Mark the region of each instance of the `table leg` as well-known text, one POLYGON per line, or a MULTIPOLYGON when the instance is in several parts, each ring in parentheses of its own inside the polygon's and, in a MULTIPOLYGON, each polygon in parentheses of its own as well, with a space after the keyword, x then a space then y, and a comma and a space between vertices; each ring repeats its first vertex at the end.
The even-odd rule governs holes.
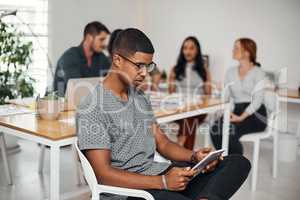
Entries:
POLYGON ((5 172, 9 185, 10 185, 14 184, 12 182, 12 177, 9 164, 8 157, 7 159, 6 145, 4 136, 2 132, 0 132, 0 145, 1 151, 4 167, 5 172))
POLYGON ((75 164, 76 170, 77 181, 78 185, 81 185, 81 171, 79 161, 78 155, 74 144, 72 144, 72 151, 75 164))
POLYGON ((60 194, 59 188, 60 186, 60 182, 59 178, 60 178, 59 174, 60 158, 60 147, 58 146, 51 146, 50 149, 50 200, 59 200, 60 194))
POLYGON ((226 104, 224 109, 223 124, 222 142, 222 149, 225 149, 224 156, 228 155, 229 141, 229 136, 230 132, 229 134, 230 124, 230 104, 226 104))
POLYGON ((40 147, 39 163, 38 166, 38 171, 41 175, 43 172, 44 167, 45 155, 45 147, 46 149, 45 145, 41 144, 40 147))

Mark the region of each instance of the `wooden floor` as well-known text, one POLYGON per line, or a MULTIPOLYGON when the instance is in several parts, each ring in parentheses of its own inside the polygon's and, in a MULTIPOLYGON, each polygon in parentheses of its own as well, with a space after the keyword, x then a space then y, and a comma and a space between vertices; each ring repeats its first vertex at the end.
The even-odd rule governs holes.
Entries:
MULTIPOLYGON (((47 154, 44 175, 42 176, 38 174, 38 156, 39 148, 36 144, 25 141, 19 141, 22 151, 14 155, 9 156, 12 166, 14 185, 12 186, 7 186, 5 177, 3 171, 3 165, 0 159, 0 200, 16 200, 23 199, 38 200, 47 198, 49 190, 49 154, 47 154)), ((300 159, 299 155, 296 162, 290 163, 279 163, 279 173, 277 179, 273 179, 271 175, 271 143, 265 140, 262 144, 257 191, 253 193, 250 190, 250 183, 249 178, 232 199, 237 200, 300 200, 300 159)), ((83 189, 85 189, 85 186, 78 186, 76 181, 75 170, 74 171, 75 166, 72 159, 72 155, 70 149, 67 148, 63 150, 63 154, 61 158, 62 168, 61 167, 62 180, 60 186, 61 192, 66 193, 66 196, 77 193, 83 189)), ((86 193, 70 199, 73 200, 88 200, 90 195, 86 193)), ((245 148, 246 156, 251 159, 251 146, 246 145, 245 148)))

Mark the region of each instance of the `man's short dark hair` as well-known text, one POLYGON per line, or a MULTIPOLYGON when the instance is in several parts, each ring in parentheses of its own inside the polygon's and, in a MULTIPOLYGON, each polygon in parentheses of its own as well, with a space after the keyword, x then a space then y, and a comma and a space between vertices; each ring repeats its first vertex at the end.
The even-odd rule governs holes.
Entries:
POLYGON ((113 44, 118 35, 122 30, 123 29, 117 29, 113 31, 110 36, 110 39, 108 43, 107 49, 110 55, 111 56, 112 56, 112 52, 113 44))
POLYGON ((99 33, 104 32, 108 34, 110 33, 110 32, 106 26, 100 22, 96 21, 94 21, 89 23, 85 26, 84 31, 84 37, 88 34, 95 36, 96 35, 101 34, 99 33))
POLYGON ((117 37, 113 43, 112 53, 115 54, 121 54, 124 56, 131 56, 137 52, 152 54, 154 53, 154 48, 149 38, 141 31, 137 29, 133 28, 129 28, 124 30, 119 33, 117 37))

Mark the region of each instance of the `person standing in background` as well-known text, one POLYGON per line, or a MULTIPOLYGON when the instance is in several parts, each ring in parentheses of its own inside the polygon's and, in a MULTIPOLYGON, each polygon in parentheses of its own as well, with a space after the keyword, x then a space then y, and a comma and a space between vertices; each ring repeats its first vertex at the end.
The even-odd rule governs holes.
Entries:
POLYGON ((74 78, 94 77, 105 76, 110 67, 110 60, 106 57, 102 51, 106 48, 106 43, 107 37, 110 33, 107 27, 99 22, 95 21, 86 25, 84 29, 84 35, 83 40, 79 46, 72 47, 65 51, 61 57, 59 58, 55 72, 53 87, 54 87, 54 91, 57 91, 58 95, 63 97, 65 94, 66 87, 69 79, 74 78))
MULTIPOLYGON (((238 67, 233 67, 228 70, 225 76, 225 99, 227 100, 232 99, 234 104, 233 111, 230 118, 231 122, 229 144, 229 154, 243 154, 243 148, 241 143, 239 140, 242 135, 264 131, 266 127, 267 111, 263 102, 264 98, 264 82, 265 74, 260 67, 260 65, 256 60, 257 45, 252 39, 246 38, 241 38, 235 41, 233 52, 233 59, 237 60, 239 63, 238 67)), ((220 149, 222 144, 222 125, 223 121, 221 117, 214 124, 211 129, 211 139, 216 149, 220 149)))
MULTIPOLYGON (((178 92, 182 93, 192 99, 192 94, 205 95, 211 94, 211 75, 207 65, 205 65, 202 54, 200 43, 196 37, 190 36, 185 39, 181 47, 180 53, 175 67, 172 67, 169 77, 168 86, 169 93, 178 92)), ((187 148, 192 150, 194 146, 195 141, 195 137, 197 126, 205 119, 206 115, 197 116, 189 118, 182 120, 177 121, 180 127, 178 137, 178 143, 183 146, 187 148)))

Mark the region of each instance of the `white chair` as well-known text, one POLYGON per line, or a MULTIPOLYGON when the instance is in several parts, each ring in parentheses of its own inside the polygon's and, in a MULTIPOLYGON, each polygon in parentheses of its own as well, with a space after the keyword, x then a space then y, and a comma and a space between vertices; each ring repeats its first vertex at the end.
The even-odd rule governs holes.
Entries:
POLYGON ((7 178, 9 185, 13 185, 12 178, 9 162, 7 156, 6 148, 6 144, 5 140, 4 135, 1 131, 0 133, 0 146, 3 162, 4 166, 5 174, 7 178))
POLYGON ((252 171, 251 190, 254 191, 256 190, 257 181, 258 167, 259 157, 260 145, 260 141, 263 139, 269 138, 273 137, 273 168, 272 170, 273 178, 277 178, 278 148, 278 132, 277 134, 278 126, 278 121, 279 103, 278 96, 273 92, 266 92, 265 97, 264 103, 268 111, 270 111, 268 115, 267 123, 267 127, 265 131, 261 132, 253 133, 246 135, 242 136, 240 139, 241 142, 252 142, 253 144, 253 152, 252 167, 252 171))
POLYGON ((84 175, 92 193, 92 200, 100 200, 100 194, 103 193, 108 193, 118 195, 142 198, 148 200, 154 200, 153 196, 149 193, 145 191, 141 190, 132 189, 117 187, 99 184, 98 185, 97 179, 91 166, 89 162, 85 156, 83 154, 78 147, 77 142, 77 138, 75 142, 75 147, 79 156, 80 161, 82 166, 84 175))
POLYGON ((204 139, 202 148, 203 147, 211 147, 212 145, 212 143, 210 137, 210 129, 213 124, 215 120, 215 114, 216 113, 212 114, 209 113, 205 119, 200 125, 197 129, 197 133, 195 142, 199 141, 200 138, 198 137, 203 136, 201 139, 204 139))
MULTIPOLYGON (((201 139, 204 139, 202 148, 203 147, 212 147, 213 145, 211 139, 210 132, 211 128, 214 124, 215 121, 223 116, 223 111, 219 111, 212 113, 208 113, 204 121, 203 122, 197 129, 196 141, 199 140, 197 137, 198 136, 203 136, 201 139)), ((212 96, 215 97, 221 98, 225 101, 227 100, 225 96, 225 92, 228 90, 228 86, 221 90, 217 87, 222 87, 213 84, 212 87, 212 96)), ((233 104, 233 102, 230 103, 233 104)))

